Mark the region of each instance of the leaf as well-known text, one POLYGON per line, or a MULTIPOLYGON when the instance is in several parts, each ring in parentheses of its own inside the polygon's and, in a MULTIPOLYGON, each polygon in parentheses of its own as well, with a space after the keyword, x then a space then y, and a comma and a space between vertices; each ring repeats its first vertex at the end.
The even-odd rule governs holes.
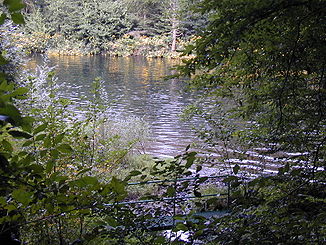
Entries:
POLYGON ((188 229, 188 228, 185 224, 181 223, 178 223, 176 226, 176 230, 178 231, 182 230, 183 231, 187 231, 188 229))
POLYGON ((51 171, 52 171, 55 164, 55 162, 53 161, 48 161, 46 165, 46 173, 51 173, 51 171))
POLYGON ((187 155, 186 160, 187 158, 187 164, 186 162, 185 168, 187 168, 187 169, 191 167, 193 164, 196 158, 197 157, 195 157, 197 153, 195 152, 191 152, 187 155))
POLYGON ((137 176, 142 174, 142 172, 135 170, 133 171, 131 171, 129 175, 132 176, 137 176))
POLYGON ((22 131, 12 130, 8 132, 9 134, 15 138, 22 138, 29 139, 33 137, 33 136, 27 133, 22 131))
POLYGON ((24 95, 27 93, 28 93, 29 89, 24 87, 20 87, 16 89, 11 95, 12 97, 24 95))
POLYGON ((202 235, 204 232, 204 230, 199 230, 194 233, 194 237, 198 237, 202 235))
POLYGON ((26 141, 22 146, 25 147, 29 146, 33 144, 33 141, 31 140, 26 141))
POLYGON ((20 13, 12 13, 11 15, 12 21, 16 24, 23 24, 25 23, 23 15, 20 13))
POLYGON ((171 197, 175 196, 176 192, 175 188, 171 186, 170 185, 167 189, 167 192, 166 192, 169 197, 171 197))
POLYGON ((41 135, 36 136, 35 141, 45 140, 43 139, 48 135, 44 134, 39 134, 41 135))
POLYGON ((0 207, 2 207, 6 205, 7 204, 6 199, 5 197, 1 196, 0 197, 0 207))
POLYGON ((112 179, 110 183, 111 188, 112 186, 113 191, 114 191, 118 194, 124 194, 125 192, 125 184, 121 181, 116 178, 117 177, 112 177, 112 179))
POLYGON ((26 206, 32 201, 33 192, 32 194, 32 192, 28 192, 25 190, 21 189, 17 189, 12 192, 12 196, 16 201, 21 203, 26 206))
POLYGON ((160 236, 156 237, 156 238, 154 242, 156 243, 154 244, 165 244, 166 242, 166 238, 163 236, 160 236))
POLYGON ((57 159, 58 158, 60 153, 59 152, 57 149, 52 149, 50 152, 51 156, 53 159, 57 159))
POLYGON ((61 143, 64 138, 65 134, 66 133, 62 133, 62 134, 57 135, 54 140, 54 143, 55 145, 61 143))
POLYGON ((202 195, 199 191, 195 190, 194 191, 194 195, 197 197, 201 197, 202 195))
POLYGON ((98 183, 98 181, 96 177, 89 176, 85 176, 79 179, 82 180, 84 182, 86 183, 84 184, 91 185, 97 185, 98 183))
MULTIPOLYGON (((7 16, 5 15, 7 14, 2 13, 0 17, 0 25, 4 24, 4 22, 7 16)), ((1 58, 3 56, 0 56, 0 60, 1 58)), ((1 61, 0 63, 1 65, 1 61)))
POLYGON ((227 183, 229 183, 233 181, 237 181, 238 179, 238 177, 234 176, 229 176, 225 178, 225 180, 224 178, 222 182, 227 183))
MULTIPOLYGON (((15 3, 11 4, 10 3, 9 11, 12 12, 18 11, 24 8, 25 6, 24 4, 19 1, 11 1, 15 3)), ((19 24, 18 22, 17 24, 19 24)))
POLYGON ((118 226, 118 222, 113 218, 108 216, 105 220, 109 226, 110 225, 112 227, 117 227, 118 226))
POLYGON ((23 120, 19 111, 15 106, 9 103, 6 103, 4 107, 0 108, 0 114, 8 116, 14 121, 10 123, 14 125, 14 126, 18 126, 23 124, 23 120))
MULTIPOLYGON (((8 60, 5 58, 0 54, 0 65, 3 65, 8 64, 8 60)), ((2 84, 4 84, 3 82, 2 84)))
POLYGON ((197 183, 201 184, 200 183, 206 182, 204 181, 208 180, 208 177, 200 177, 197 182, 197 183))
POLYGON ((238 173, 240 169, 240 167, 237 163, 233 168, 233 172, 235 175, 238 174, 238 173))
POLYGON ((73 150, 69 144, 62 144, 58 146, 57 149, 59 151, 63 153, 71 153, 73 150))
POLYGON ((49 123, 46 123, 42 124, 35 128, 33 133, 36 135, 36 134, 40 133, 40 132, 45 130, 47 128, 48 124, 49 123))
POLYGON ((11 152, 13 151, 13 147, 12 147, 11 143, 6 140, 4 140, 3 139, 2 144, 3 147, 6 151, 11 152))
MULTIPOLYGON (((31 170, 33 170, 31 171, 35 174, 43 174, 44 170, 43 166, 36 164, 31 164, 31 165, 27 167, 31 170)), ((28 160, 28 162, 32 162, 33 159, 29 159, 31 160, 28 160)), ((28 157, 30 157, 29 155, 28 157)))
POLYGON ((82 175, 82 174, 90 171, 91 169, 92 171, 92 167, 84 169, 83 169, 77 173, 77 176, 82 175))
POLYGON ((52 137, 48 136, 44 139, 44 144, 43 142, 44 147, 49 148, 51 145, 51 138, 52 137))

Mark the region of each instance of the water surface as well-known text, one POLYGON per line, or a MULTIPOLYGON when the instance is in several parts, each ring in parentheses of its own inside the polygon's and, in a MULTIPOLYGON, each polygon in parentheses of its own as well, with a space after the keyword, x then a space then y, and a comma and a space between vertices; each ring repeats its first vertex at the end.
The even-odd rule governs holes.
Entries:
MULTIPOLYGON (((174 156, 184 150, 188 144, 192 143, 194 139, 194 134, 191 129, 190 122, 184 122, 180 121, 180 115, 184 107, 190 103, 192 96, 184 91, 184 82, 175 79, 165 80, 162 77, 173 74, 171 68, 175 65, 177 61, 162 59, 150 59, 142 57, 112 57, 99 55, 97 56, 57 56, 49 57, 49 62, 51 66, 56 66, 56 73, 58 78, 58 82, 63 84, 62 91, 65 96, 78 103, 84 103, 83 97, 89 97, 92 81, 97 77, 101 77, 105 82, 105 89, 108 95, 110 102, 110 110, 113 114, 123 117, 136 116, 144 119, 150 125, 151 137, 153 142, 146 148, 146 152, 158 156, 174 156)), ((40 64, 42 61, 42 56, 36 56, 33 61, 40 64)))

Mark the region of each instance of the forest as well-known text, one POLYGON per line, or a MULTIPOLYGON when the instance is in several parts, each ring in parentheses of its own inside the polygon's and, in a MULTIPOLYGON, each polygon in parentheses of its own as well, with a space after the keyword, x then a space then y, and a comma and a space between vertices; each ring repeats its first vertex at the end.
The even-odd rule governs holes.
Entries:
POLYGON ((0 244, 273 244, 326 244, 326 145, 326 82, 325 75, 326 47, 326 2, 322 0, 112 0, 105 1, 91 0, 80 1, 63 0, 2 0, 1 4, 0 29, 0 235, 0 244), (187 91, 195 91, 199 95, 183 114, 184 121, 199 117, 205 125, 197 125, 196 132, 207 148, 204 152, 193 151, 190 145, 183 152, 171 159, 161 159, 145 155, 135 156, 131 153, 143 140, 145 128, 141 121, 129 122, 114 122, 106 115, 107 97, 101 78, 93 79, 91 91, 92 97, 85 102, 84 117, 79 119, 70 108, 72 101, 59 96, 55 70, 44 65, 38 74, 27 73, 24 65, 28 56, 34 53, 53 55, 87 55, 106 54, 114 56, 138 56, 180 59, 169 79, 183 78, 187 91), (259 164, 259 169, 265 167, 252 152, 262 152, 271 160, 272 172, 255 171, 254 177, 249 177, 244 163, 259 164), (227 175, 203 176, 199 173, 208 166, 228 168, 227 175), (207 153, 213 149, 220 154, 216 157, 209 157, 207 153), (185 197, 191 197, 190 201, 183 201, 185 197), (208 217, 202 213, 216 214, 208 217), (235 157, 240 161, 232 162, 235 157))
POLYGON ((23 28, 23 34, 16 37, 27 52, 45 52, 68 55, 89 54, 94 54, 106 51, 112 55, 126 56, 135 54, 156 57, 163 57, 176 56, 175 52, 178 48, 182 48, 193 36, 196 28, 205 26, 206 18, 198 14, 189 14, 193 5, 193 1, 179 0, 150 0, 92 1, 53 1, 44 0, 40 1, 26 1, 24 13, 26 23, 23 28))

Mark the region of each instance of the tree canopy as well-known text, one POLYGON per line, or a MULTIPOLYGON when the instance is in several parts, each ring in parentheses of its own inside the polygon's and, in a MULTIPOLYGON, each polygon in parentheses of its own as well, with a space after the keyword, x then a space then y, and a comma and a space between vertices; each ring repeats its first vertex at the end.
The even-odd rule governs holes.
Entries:
MULTIPOLYGON (((184 60, 184 65, 178 68, 182 75, 191 75, 190 87, 204 92, 202 100, 209 103, 198 103, 192 110, 204 117, 211 126, 203 135, 211 144, 224 140, 236 140, 237 144, 244 143, 248 148, 258 147, 266 149, 271 152, 285 151, 299 153, 299 158, 285 164, 280 168, 277 176, 259 178, 247 184, 241 183, 242 187, 235 197, 238 212, 212 224, 212 234, 217 244, 250 244, 279 243, 318 244, 325 240, 325 185, 326 125, 326 81, 325 77, 326 43, 326 2, 319 0, 279 0, 275 1, 263 0, 252 1, 246 0, 204 0, 199 5, 197 12, 210 15, 207 28, 202 30, 194 44, 185 49, 184 54, 195 54, 194 59, 184 60)), ((239 185, 241 181, 235 179, 235 185, 239 185)), ((234 168, 235 174, 240 169, 234 168)))
POLYGON ((249 130, 259 129, 258 139, 263 142, 278 143, 278 147, 294 151, 309 152, 314 159, 316 152, 320 157, 324 154, 325 132, 325 112, 326 107, 325 78, 325 1, 264 1, 207 1, 202 2, 198 11, 202 13, 210 13, 211 20, 207 29, 203 30, 193 46, 189 46, 184 54, 195 54, 196 58, 186 61, 182 70, 183 74, 195 74, 196 70, 206 71, 196 76, 191 85, 198 89, 205 89, 207 96, 224 97, 232 98, 235 103, 232 109, 232 113, 254 122, 249 130))

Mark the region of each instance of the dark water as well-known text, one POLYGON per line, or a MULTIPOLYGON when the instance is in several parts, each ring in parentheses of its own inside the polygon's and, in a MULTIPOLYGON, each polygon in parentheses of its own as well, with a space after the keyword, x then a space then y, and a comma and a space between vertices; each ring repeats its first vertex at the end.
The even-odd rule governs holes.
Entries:
MULTIPOLYGON (((147 59, 143 57, 116 57, 100 56, 80 57, 56 56, 48 58, 51 66, 56 66, 56 72, 59 82, 64 84, 62 90, 65 95, 78 103, 83 103, 82 96, 90 96, 90 89, 92 81, 97 77, 101 77, 105 82, 105 88, 111 102, 110 108, 111 112, 121 117, 134 116, 142 118, 149 123, 153 142, 147 147, 146 152, 157 156, 173 156, 183 151, 188 144, 192 143, 194 139, 194 135, 191 129, 190 122, 184 122, 180 121, 180 115, 184 107, 190 103, 192 96, 184 92, 184 82, 177 80, 164 80, 163 77, 172 74, 170 68, 178 62, 164 59, 147 59)), ((41 57, 34 57, 35 63, 41 63, 41 57)))

